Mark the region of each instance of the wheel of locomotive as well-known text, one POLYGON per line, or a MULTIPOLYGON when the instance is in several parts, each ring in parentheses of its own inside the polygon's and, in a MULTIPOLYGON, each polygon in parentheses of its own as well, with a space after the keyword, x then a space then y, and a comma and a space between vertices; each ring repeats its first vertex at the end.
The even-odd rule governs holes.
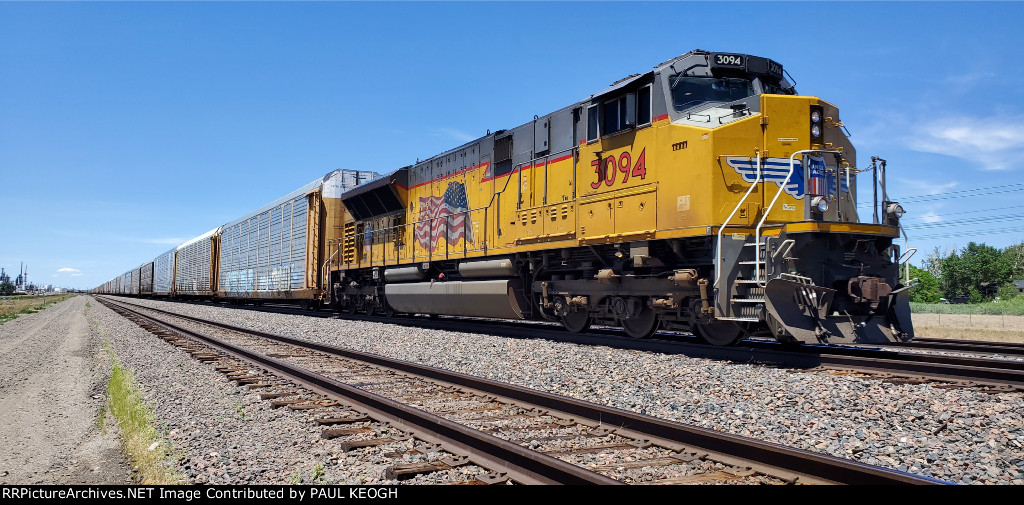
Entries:
POLYGON ((651 307, 644 306, 638 313, 627 319, 620 320, 620 324, 628 336, 635 338, 647 338, 654 334, 659 326, 659 320, 655 311, 651 307))
POLYGON ((358 303, 356 297, 350 297, 348 301, 347 307, 347 311, 349 315, 354 315, 358 314, 360 308, 358 303))
POLYGON ((579 333, 588 330, 592 323, 592 318, 587 310, 579 310, 577 311, 572 311, 561 317, 561 321, 566 330, 572 333, 579 333))
POLYGON ((719 346, 729 346, 734 344, 740 340, 743 336, 743 331, 734 323, 727 321, 713 321, 708 323, 693 325, 694 334, 700 339, 706 343, 719 346))

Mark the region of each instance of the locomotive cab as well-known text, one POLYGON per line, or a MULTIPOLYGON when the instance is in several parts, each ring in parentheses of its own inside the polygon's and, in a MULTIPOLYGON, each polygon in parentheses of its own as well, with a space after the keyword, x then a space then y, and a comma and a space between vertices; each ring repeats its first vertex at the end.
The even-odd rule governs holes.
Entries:
POLYGON ((707 53, 706 65, 671 63, 662 72, 673 126, 703 126, 702 141, 712 141, 711 155, 723 169, 723 178, 710 177, 716 183, 708 212, 714 220, 731 207, 716 233, 714 299, 713 310, 703 310, 704 332, 713 343, 730 343, 736 333, 729 323, 747 331, 766 326, 774 337, 783 342, 897 342, 912 339, 906 286, 899 279, 899 264, 908 258, 894 240, 900 237, 899 217, 903 209, 884 194, 884 178, 875 182, 882 187, 883 201, 874 207, 890 209, 872 224, 861 224, 857 213, 856 154, 834 105, 815 97, 797 95, 777 62, 747 55, 707 53))

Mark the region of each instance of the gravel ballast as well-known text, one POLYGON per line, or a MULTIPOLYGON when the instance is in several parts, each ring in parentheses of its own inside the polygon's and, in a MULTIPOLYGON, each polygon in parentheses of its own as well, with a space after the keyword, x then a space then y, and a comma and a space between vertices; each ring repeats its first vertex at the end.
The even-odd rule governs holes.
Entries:
MULTIPOLYGON (((894 384, 871 378, 817 371, 805 373, 763 366, 526 338, 511 338, 338 319, 329 319, 149 300, 131 302, 263 331, 273 332, 462 372, 672 420, 959 483, 1024 484, 1024 393, 990 393, 974 389, 944 389, 925 384, 894 384)), ((311 474, 331 483, 382 482, 384 462, 376 466, 357 461, 352 455, 338 454, 301 415, 267 410, 257 396, 231 384, 225 377, 106 309, 95 311, 125 365, 134 369, 158 415, 167 424, 170 443, 183 452, 186 472, 199 483, 277 483, 308 479, 311 474), (243 410, 249 419, 238 419, 243 410)))

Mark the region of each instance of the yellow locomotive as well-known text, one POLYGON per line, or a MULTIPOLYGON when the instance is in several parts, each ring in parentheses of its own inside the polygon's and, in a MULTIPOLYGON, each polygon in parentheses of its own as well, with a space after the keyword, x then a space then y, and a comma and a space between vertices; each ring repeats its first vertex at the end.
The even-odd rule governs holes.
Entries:
POLYGON ((594 323, 619 326, 631 337, 645 338, 660 328, 691 331, 710 344, 729 345, 745 336, 770 335, 785 343, 901 342, 913 337, 906 283, 900 283, 899 267, 913 251, 899 248, 901 207, 885 193, 885 161, 872 157, 873 223, 860 223, 857 212, 856 157, 835 106, 816 97, 797 95, 781 64, 758 56, 695 50, 619 81, 581 101, 508 130, 500 130, 379 178, 375 172, 337 170, 235 221, 220 226, 97 288, 97 292, 247 301, 290 300, 314 307, 326 302, 348 313, 415 313, 559 321, 571 332, 583 331, 594 323))
POLYGON ((660 328, 690 330, 709 343, 727 345, 749 335, 771 335, 783 342, 899 342, 913 337, 906 287, 899 281, 901 208, 883 193, 872 224, 858 222, 855 156, 835 106, 816 97, 797 95, 779 62, 751 55, 695 50, 620 81, 584 100, 511 129, 500 130, 340 194, 346 212, 336 213, 326 239, 325 294, 338 308, 352 312, 417 313, 561 321, 569 331, 582 331, 594 323, 621 326, 629 336, 644 338, 660 328))

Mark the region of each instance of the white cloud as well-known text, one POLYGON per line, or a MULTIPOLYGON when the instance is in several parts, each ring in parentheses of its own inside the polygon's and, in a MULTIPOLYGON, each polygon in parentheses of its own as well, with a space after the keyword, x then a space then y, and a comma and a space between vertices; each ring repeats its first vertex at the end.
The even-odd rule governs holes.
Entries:
POLYGON ((67 267, 63 267, 59 269, 58 268, 57 272, 72 273, 76 273, 81 271, 78 269, 67 267))
POLYGON ((966 93, 974 91, 980 85, 991 81, 1000 77, 998 73, 987 71, 976 71, 972 72, 967 72, 959 73, 948 76, 944 79, 945 86, 942 90, 947 92, 958 93, 966 93))
POLYGON ((78 273, 74 273, 70 275, 74 276, 81 276, 84 274, 78 273))
POLYGON ((481 137, 481 135, 473 135, 456 129, 448 128, 440 128, 435 131, 435 135, 447 137, 451 138, 459 142, 465 143, 481 137))
POLYGON ((933 195, 946 192, 960 184, 954 181, 946 183, 933 183, 923 179, 909 179, 898 177, 896 179, 902 184, 910 187, 916 197, 918 194, 933 195))
POLYGON ((910 148, 917 151, 941 154, 966 160, 984 170, 1006 170, 1016 168, 1022 164, 1020 153, 1024 148, 1024 117, 999 117, 983 118, 962 116, 935 119, 918 128, 915 135, 910 140, 910 148))
POLYGON ((146 243, 156 244, 171 245, 179 245, 191 239, 188 238, 171 237, 165 238, 139 239, 135 241, 146 243))
POLYGON ((938 215, 933 211, 930 211, 918 217, 921 220, 929 224, 938 222, 942 221, 942 217, 938 215))

